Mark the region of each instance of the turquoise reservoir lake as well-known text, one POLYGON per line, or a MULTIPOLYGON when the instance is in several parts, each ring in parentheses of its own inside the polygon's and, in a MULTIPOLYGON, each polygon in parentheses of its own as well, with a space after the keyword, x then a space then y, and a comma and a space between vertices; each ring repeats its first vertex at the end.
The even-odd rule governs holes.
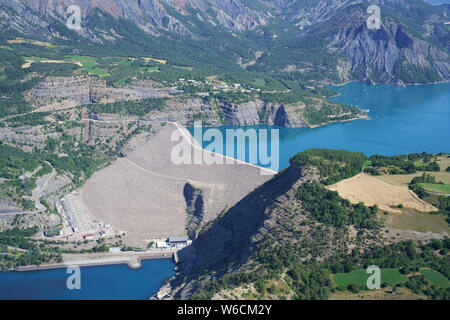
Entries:
POLYGON ((155 260, 143 260, 141 268, 133 270, 124 264, 81 268, 81 290, 67 290, 66 282, 70 274, 66 274, 66 269, 57 269, 21 272, 0 272, 0 299, 11 299, 44 300, 48 299, 75 300, 84 299, 95 300, 102 299, 140 300, 147 299, 160 288, 164 280, 174 275, 174 264, 171 259, 159 259, 155 260))
MULTIPOLYGON (((261 125, 245 127, 244 129, 252 128, 259 129, 279 129, 279 140, 280 170, 289 165, 289 158, 301 151, 312 148, 319 148, 342 149, 362 152, 368 155, 376 154, 395 155, 427 151, 433 153, 450 152, 450 83, 401 87, 395 87, 382 85, 370 86, 355 82, 346 85, 332 88, 341 94, 331 100, 369 110, 370 120, 361 120, 331 124, 326 126, 312 129, 306 128, 285 128, 261 125)), ((225 135, 225 129, 237 129, 237 127, 222 126, 217 128, 225 135)), ((202 142, 204 147, 208 146, 211 142, 202 142)), ((241 159, 248 162, 248 141, 246 159, 241 159)), ((188 129, 193 133, 193 128, 188 129)))
MULTIPOLYGON (((401 154, 426 151, 431 152, 450 152, 450 83, 399 88, 387 86, 369 86, 359 83, 351 83, 343 87, 332 87, 341 94, 333 100, 370 110, 371 120, 361 120, 350 122, 338 123, 315 129, 278 128, 280 136, 280 170, 288 166, 290 157, 303 150, 320 147, 364 152, 369 155, 378 153, 388 155, 401 154)), ((67 276, 65 269, 58 269, 41 271, 0 273, 0 299, 146 299, 159 288, 163 280, 173 275, 173 262, 169 260, 148 260, 142 262, 142 269, 132 270, 125 265, 117 265, 82 268, 81 290, 70 291, 66 287, 67 276)), ((253 126, 253 128, 275 128, 264 126, 253 126)), ((218 127, 222 132, 231 127, 218 127)))

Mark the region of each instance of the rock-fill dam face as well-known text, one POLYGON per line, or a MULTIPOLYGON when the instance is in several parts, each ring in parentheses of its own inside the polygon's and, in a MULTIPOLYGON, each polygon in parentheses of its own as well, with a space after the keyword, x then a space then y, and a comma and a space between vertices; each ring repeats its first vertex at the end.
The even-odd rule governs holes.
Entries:
POLYGON ((115 228, 126 233, 124 242, 134 246, 145 247, 150 239, 159 239, 175 236, 186 235, 195 236, 199 226, 215 219, 220 213, 234 205, 250 192, 271 178, 274 172, 266 172, 271 175, 261 175, 261 168, 243 163, 227 164, 176 164, 171 160, 173 147, 179 143, 170 140, 174 132, 183 130, 189 135, 187 131, 168 122, 165 126, 154 126, 156 133, 143 146, 139 147, 123 158, 118 159, 110 166, 94 174, 81 189, 82 201, 92 216, 108 222, 115 228))

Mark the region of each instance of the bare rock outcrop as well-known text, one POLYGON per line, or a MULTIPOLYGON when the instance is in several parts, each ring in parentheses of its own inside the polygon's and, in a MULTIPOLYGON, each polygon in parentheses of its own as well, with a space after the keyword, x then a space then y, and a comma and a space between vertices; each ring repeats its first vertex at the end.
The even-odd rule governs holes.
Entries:
MULTIPOLYGON (((65 23, 66 9, 69 4, 80 6, 83 21, 103 18, 103 12, 116 18, 125 18, 134 21, 141 30, 151 35, 159 35, 162 30, 178 33, 183 36, 194 38, 198 36, 192 33, 191 29, 193 22, 200 27, 205 16, 211 25, 218 25, 236 32, 248 31, 267 24, 269 19, 264 12, 252 9, 242 0, 170 0, 148 1, 131 1, 109 0, 100 1, 86 0, 78 0, 69 2, 56 0, 3 0, 0 6, 8 9, 1 12, 0 26, 18 30, 24 33, 48 40, 54 37, 60 37, 59 30, 52 26, 57 23, 65 23), (174 12, 184 15, 190 15, 190 11, 186 10, 188 6, 196 11, 198 19, 194 19, 188 24, 178 17, 174 12)), ((77 33, 91 42, 102 43, 115 40, 122 36, 111 32, 106 26, 104 30, 97 28, 90 28, 83 25, 77 33)))
POLYGON ((0 215, 4 213, 12 213, 19 212, 22 210, 16 206, 12 201, 6 199, 0 198, 0 215))
POLYGON ((235 126, 239 126, 254 125, 260 123, 259 111, 261 110, 262 106, 262 101, 253 101, 241 104, 236 104, 230 103, 226 101, 221 101, 220 107, 224 114, 224 120, 226 125, 235 126))
POLYGON ((74 100, 81 105, 93 103, 105 103, 124 100, 133 100, 151 98, 160 98, 168 96, 168 90, 164 88, 159 84, 153 81, 133 81, 130 86, 117 88, 107 86, 104 80, 88 77, 49 77, 37 85, 31 90, 31 94, 38 97, 69 98, 74 100))
POLYGON ((364 10, 355 10, 353 17, 344 16, 334 23, 342 26, 337 33, 332 36, 327 47, 332 52, 342 52, 350 66, 350 71, 356 78, 369 83, 387 83, 395 85, 402 85, 406 83, 433 82, 450 79, 450 65, 448 53, 426 41, 406 32, 400 23, 385 18, 379 30, 369 30, 366 25, 366 16, 364 10))
POLYGON ((49 77, 34 87, 31 91, 32 94, 38 97, 49 97, 66 98, 70 98, 76 101, 80 104, 86 104, 91 103, 91 80, 87 78, 81 77, 49 77))
POLYGON ((183 194, 186 202, 187 222, 187 232, 190 239, 196 239, 198 231, 202 224, 204 213, 205 215, 205 204, 203 191, 188 182, 184 185, 183 194))
POLYGON ((299 113, 299 110, 303 109, 304 105, 300 103, 291 105, 287 105, 276 103, 265 102, 257 98, 256 100, 240 104, 235 104, 227 102, 221 102, 220 107, 224 114, 224 120, 226 125, 237 126, 242 126, 262 124, 282 126, 285 127, 306 127, 308 126, 306 122, 299 113))

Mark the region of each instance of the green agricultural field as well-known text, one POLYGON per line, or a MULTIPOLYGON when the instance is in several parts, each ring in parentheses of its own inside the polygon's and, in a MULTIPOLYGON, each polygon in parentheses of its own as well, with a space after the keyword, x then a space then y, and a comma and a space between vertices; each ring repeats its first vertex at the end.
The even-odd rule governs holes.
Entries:
POLYGON ((107 69, 101 68, 94 68, 90 70, 88 70, 89 73, 97 75, 101 77, 106 77, 110 75, 107 71, 107 69))
POLYGON ((450 194, 450 184, 440 184, 424 183, 420 183, 420 187, 421 186, 426 190, 433 192, 441 193, 446 194, 450 194))
POLYGON ((448 288, 450 285, 450 281, 442 274, 432 269, 426 268, 420 270, 420 273, 429 281, 435 285, 439 287, 448 288))
MULTIPOLYGON (((347 288, 350 284, 354 284, 360 287, 366 287, 368 277, 371 275, 367 273, 365 269, 361 269, 347 273, 340 273, 333 275, 333 280, 337 286, 343 288, 347 288)), ((388 285, 394 285, 406 282, 406 277, 401 274, 397 269, 381 269, 381 284, 385 283, 388 285)))
POLYGON ((150 73, 155 72, 159 72, 159 68, 155 66, 151 67, 140 67, 140 70, 144 72, 148 72, 150 73))
POLYGON ((100 76, 101 77, 105 77, 109 76, 109 74, 105 68, 98 68, 96 59, 92 57, 82 56, 72 55, 68 57, 72 58, 75 61, 79 61, 83 66, 88 73, 100 76))
POLYGON ((79 61, 88 72, 92 69, 93 69, 96 64, 97 64, 95 59, 96 58, 83 56, 71 55, 72 56, 68 56, 75 61, 79 61))
POLYGON ((5 45, 1 45, 3 46, 0 46, 0 49, 11 50, 12 50, 14 49, 10 47, 5 45))
POLYGON ((255 78, 252 82, 253 85, 258 88, 265 88, 266 84, 265 80, 260 78, 255 78))
POLYGON ((177 66, 173 66, 173 68, 182 70, 191 72, 193 71, 193 67, 189 67, 177 66))
POLYGON ((130 66, 133 61, 129 59, 125 59, 127 60, 122 60, 117 63, 119 65, 126 66, 130 66))
MULTIPOLYGON (((70 55, 69 57, 75 61, 80 62, 88 73, 100 76, 101 77, 107 77, 112 75, 115 71, 114 67, 129 67, 129 70, 139 70, 142 72, 150 73, 159 71, 159 68, 157 66, 143 67, 137 67, 139 68, 132 67, 133 59, 131 58, 120 58, 119 62, 118 60, 112 57, 105 57, 98 61, 94 57, 84 56, 70 55), (111 60, 110 65, 106 65, 101 61, 105 62, 105 60, 111 60)), ((117 85, 124 85, 126 81, 131 75, 125 75, 121 77, 114 83, 117 85)), ((174 68, 191 71, 194 69, 191 67, 182 67, 174 66, 174 68)))

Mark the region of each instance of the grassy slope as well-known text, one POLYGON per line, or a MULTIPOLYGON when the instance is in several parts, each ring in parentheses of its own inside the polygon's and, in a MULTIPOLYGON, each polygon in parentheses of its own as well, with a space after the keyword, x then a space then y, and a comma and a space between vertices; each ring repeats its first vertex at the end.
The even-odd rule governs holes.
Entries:
POLYGON ((429 268, 425 268, 420 270, 420 273, 429 281, 437 286, 447 288, 450 286, 450 281, 443 275, 437 271, 434 270, 429 268))
POLYGON ((450 194, 450 184, 445 184, 427 183, 421 183, 420 185, 426 189, 426 190, 439 193, 450 194))

